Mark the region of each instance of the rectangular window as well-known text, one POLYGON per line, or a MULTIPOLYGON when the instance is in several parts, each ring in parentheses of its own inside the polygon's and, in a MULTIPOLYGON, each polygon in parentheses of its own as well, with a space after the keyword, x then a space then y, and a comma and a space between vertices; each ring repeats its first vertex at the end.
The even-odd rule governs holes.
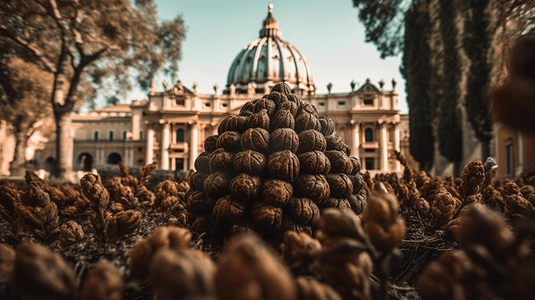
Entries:
POLYGON ((184 168, 184 159, 182 158, 176 158, 175 161, 175 170, 183 170, 184 168))
POLYGON ((143 140, 143 132, 141 129, 139 132, 139 140, 143 140))
POLYGON ((325 107, 325 102, 319 102, 318 104, 319 108, 324 109, 325 107))
POLYGON ((366 170, 374 170, 375 168, 375 162, 374 158, 365 158, 365 164, 366 170))
POLYGON ((364 105, 369 106, 373 106, 374 104, 374 100, 372 99, 364 99, 364 105))
POLYGON ((209 107, 211 107, 211 103, 207 102, 206 103, 205 101, 204 106, 208 108, 209 107))
POLYGON ((346 106, 346 102, 344 101, 339 101, 338 104, 338 108, 345 108, 346 106))
POLYGON ((97 130, 96 129, 93 133, 93 140, 99 140, 99 131, 97 130))
POLYGON ((228 104, 227 103, 223 103, 221 104, 223 108, 229 107, 228 106, 228 104))
POLYGON ((508 144, 506 147, 505 151, 506 157, 506 167, 507 175, 514 175, 514 159, 513 144, 508 144))
POLYGON ((123 131, 122 132, 122 139, 125 140, 127 139, 127 131, 125 130, 123 131))
POLYGON ((115 132, 110 130, 109 133, 109 141, 113 141, 114 139, 114 134, 115 132))

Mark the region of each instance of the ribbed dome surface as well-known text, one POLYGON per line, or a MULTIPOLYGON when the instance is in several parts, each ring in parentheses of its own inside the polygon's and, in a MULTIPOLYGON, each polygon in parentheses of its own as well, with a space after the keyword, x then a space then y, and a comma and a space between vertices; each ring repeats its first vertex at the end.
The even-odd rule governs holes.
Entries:
POLYGON ((227 89, 231 90, 233 84, 236 93, 247 93, 248 88, 254 87, 257 93, 269 93, 272 86, 279 82, 286 82, 295 93, 299 92, 300 95, 315 94, 315 87, 311 69, 307 61, 297 48, 288 42, 281 39, 281 33, 276 20, 272 15, 272 6, 270 3, 268 15, 263 23, 263 27, 260 31, 260 38, 245 46, 241 52, 235 58, 229 70, 227 82, 227 89))

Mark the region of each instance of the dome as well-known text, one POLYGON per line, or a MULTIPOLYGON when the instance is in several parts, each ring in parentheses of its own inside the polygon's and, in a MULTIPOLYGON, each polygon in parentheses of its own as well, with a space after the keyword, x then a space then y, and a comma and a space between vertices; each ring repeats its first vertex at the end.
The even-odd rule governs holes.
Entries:
POLYGON ((277 20, 273 17, 272 12, 273 4, 268 5, 268 15, 263 22, 263 26, 260 32, 260 37, 243 48, 234 60, 229 70, 226 87, 228 91, 233 89, 237 93, 247 93, 249 89, 254 88, 256 93, 269 93, 272 86, 279 82, 284 82, 288 84, 293 92, 302 95, 315 94, 315 85, 313 80, 312 71, 307 61, 298 49, 288 42, 281 39, 281 30, 279 29, 277 20))

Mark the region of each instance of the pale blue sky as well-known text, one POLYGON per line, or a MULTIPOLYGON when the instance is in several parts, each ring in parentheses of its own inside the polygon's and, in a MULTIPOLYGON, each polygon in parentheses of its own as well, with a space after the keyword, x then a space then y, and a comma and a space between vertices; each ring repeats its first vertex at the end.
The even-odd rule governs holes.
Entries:
MULTIPOLYGON (((320 94, 327 93, 327 83, 332 82, 332 93, 350 92, 350 82, 354 80, 362 85, 368 77, 376 85, 382 78, 386 83, 384 88, 390 90, 392 77, 398 82, 396 89, 400 95, 399 108, 403 113, 407 112, 403 79, 399 71, 401 56, 382 60, 374 45, 364 42, 364 28, 358 20, 358 10, 353 7, 351 0, 320 1, 316 0, 270 0, 274 6, 273 15, 278 22, 282 33, 282 39, 296 46, 308 61, 312 69, 316 85, 320 94)), ((185 86, 190 87, 196 82, 200 93, 213 93, 213 86, 217 83, 221 90, 225 87, 228 69, 235 57, 245 45, 258 38, 262 23, 267 15, 269 1, 248 0, 234 1, 200 0, 191 1, 171 0, 156 0, 159 16, 164 19, 171 19, 179 13, 184 18, 187 29, 186 38, 183 44, 182 60, 179 64, 179 78, 185 86)), ((143 93, 135 92, 129 96, 136 98, 147 98, 143 93)), ((157 84, 161 88, 162 79, 157 84)))

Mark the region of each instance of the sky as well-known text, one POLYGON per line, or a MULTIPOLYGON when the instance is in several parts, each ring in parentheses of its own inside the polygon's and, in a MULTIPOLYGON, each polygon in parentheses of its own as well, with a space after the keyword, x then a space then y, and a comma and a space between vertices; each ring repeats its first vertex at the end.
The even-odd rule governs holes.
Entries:
MULTIPOLYGON (((352 0, 284 0, 259 1, 255 0, 156 0, 159 18, 169 20, 180 14, 183 17, 187 31, 182 47, 182 59, 179 63, 178 77, 186 87, 191 88, 196 81, 200 93, 214 93, 213 87, 217 83, 222 91, 225 87, 228 71, 234 59, 244 46, 258 38, 263 20, 267 17, 269 3, 273 3, 273 17, 277 20, 282 33, 282 39, 294 45, 308 61, 311 66, 318 94, 327 94, 327 84, 332 83, 332 93, 351 92, 350 83, 353 80, 362 85, 368 77, 376 86, 382 78, 385 82, 385 89, 390 91, 392 77, 397 81, 396 90, 399 94, 399 108, 402 113, 407 113, 404 81, 399 71, 401 56, 382 59, 373 44, 365 42, 365 31, 358 19, 358 10, 352 6, 352 0)), ((146 93, 135 91, 129 95, 129 99, 146 99, 146 93)), ((161 90, 164 79, 170 83, 169 79, 161 77, 155 81, 161 90)))

